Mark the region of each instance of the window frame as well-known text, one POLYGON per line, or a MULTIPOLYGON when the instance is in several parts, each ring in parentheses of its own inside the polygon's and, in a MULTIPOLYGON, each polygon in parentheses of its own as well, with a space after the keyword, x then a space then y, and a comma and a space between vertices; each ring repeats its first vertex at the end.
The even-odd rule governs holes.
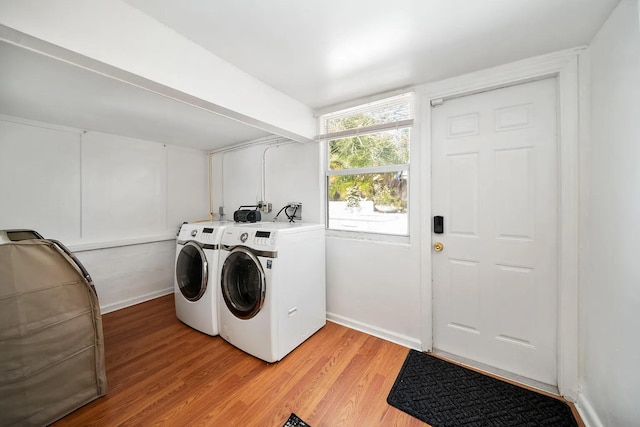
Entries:
POLYGON ((400 243, 409 243, 411 224, 411 190, 412 184, 411 167, 414 139, 414 127, 415 95, 412 91, 400 95, 384 98, 378 101, 359 105, 354 107, 324 114, 319 117, 319 128, 326 131, 326 124, 329 119, 342 116, 347 117, 351 114, 357 114, 361 112, 374 111, 388 105, 394 98, 398 99, 397 104, 408 103, 409 118, 392 122, 330 133, 323 133, 317 137, 318 141, 323 144, 324 184, 325 225, 327 236, 336 237, 349 237, 377 241, 400 243), (329 189, 330 178, 334 176, 373 174, 374 173, 406 173, 407 177, 406 202, 407 227, 404 233, 387 233, 365 230, 349 230, 330 228, 329 189), (345 138, 349 138, 401 129, 409 129, 409 157, 407 163, 359 168, 346 168, 333 170, 330 166, 331 151, 329 147, 331 141, 345 138))

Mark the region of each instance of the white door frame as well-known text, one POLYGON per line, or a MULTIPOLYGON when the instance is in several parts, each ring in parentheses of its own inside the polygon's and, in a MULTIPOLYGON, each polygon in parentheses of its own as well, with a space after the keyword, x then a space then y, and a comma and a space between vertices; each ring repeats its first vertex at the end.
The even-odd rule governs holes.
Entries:
POLYGON ((421 145, 423 149, 420 163, 421 209, 422 214, 420 244, 421 250, 421 335, 422 351, 431 350, 433 345, 432 281, 431 248, 432 233, 431 188, 431 101, 467 95, 548 77, 557 77, 558 104, 558 250, 558 389, 561 395, 573 401, 577 400, 578 382, 578 260, 580 136, 579 98, 580 84, 578 77, 579 59, 586 48, 574 48, 497 67, 421 86, 416 90, 420 97, 421 145))

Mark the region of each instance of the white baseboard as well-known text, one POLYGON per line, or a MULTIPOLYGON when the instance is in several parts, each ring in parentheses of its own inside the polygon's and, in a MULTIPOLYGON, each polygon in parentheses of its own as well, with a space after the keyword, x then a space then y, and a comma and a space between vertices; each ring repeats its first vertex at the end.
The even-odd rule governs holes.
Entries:
POLYGON ((370 325, 342 316, 333 313, 327 312, 327 320, 328 320, 346 327, 392 342, 408 348, 415 349, 420 351, 421 345, 420 340, 370 325))
POLYGON ((100 308, 102 314, 109 313, 115 311, 144 302, 166 295, 170 294, 174 292, 174 286, 161 290, 152 292, 120 301, 102 306, 102 304, 100 308))
POLYGON ((580 392, 578 394, 578 398, 576 403, 576 407, 586 427, 604 427, 604 425, 601 421, 593 407, 586 396, 580 392))

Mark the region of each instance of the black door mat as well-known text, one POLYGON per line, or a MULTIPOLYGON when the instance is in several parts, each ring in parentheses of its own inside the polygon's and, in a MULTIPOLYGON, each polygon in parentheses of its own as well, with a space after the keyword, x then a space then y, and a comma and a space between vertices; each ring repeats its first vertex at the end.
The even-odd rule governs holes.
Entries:
POLYGON ((410 350, 387 399, 389 404, 435 427, 508 426, 530 426, 577 427, 577 423, 568 405, 560 400, 528 390, 415 350, 410 350))
POLYGON ((284 427, 311 427, 311 426, 299 418, 296 414, 292 413, 291 414, 289 418, 283 426, 284 427))

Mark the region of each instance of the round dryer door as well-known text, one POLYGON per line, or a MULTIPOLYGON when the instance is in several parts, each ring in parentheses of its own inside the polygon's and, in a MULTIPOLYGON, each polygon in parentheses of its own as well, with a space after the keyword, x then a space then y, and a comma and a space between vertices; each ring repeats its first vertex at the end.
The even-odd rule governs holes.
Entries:
POLYGON ((243 248, 235 248, 226 258, 222 268, 221 282, 222 294, 223 298, 228 309, 237 317, 241 319, 249 319, 255 316, 261 309, 264 303, 266 286, 266 281, 263 269, 260 262, 250 250, 243 248))
POLYGON ((196 242, 188 242, 181 250, 177 258, 176 267, 176 275, 177 283, 182 294, 188 301, 198 301, 206 291, 208 280, 208 264, 203 250, 196 242))

